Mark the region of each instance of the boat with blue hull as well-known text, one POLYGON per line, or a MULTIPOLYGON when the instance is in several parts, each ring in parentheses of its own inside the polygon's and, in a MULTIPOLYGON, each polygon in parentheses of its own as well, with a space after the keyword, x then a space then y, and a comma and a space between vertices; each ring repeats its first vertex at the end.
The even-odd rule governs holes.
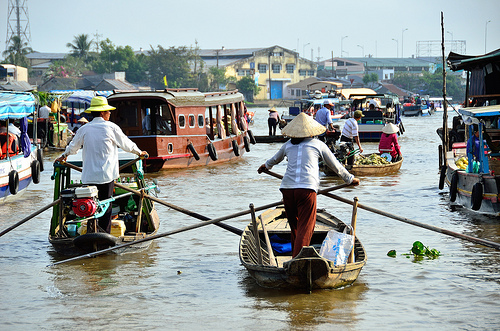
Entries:
MULTIPOLYGON (((0 133, 0 201, 4 201, 9 200, 19 193, 25 190, 32 182, 36 184, 40 181, 40 173, 43 169, 42 151, 38 148, 36 144, 32 144, 27 133, 28 123, 28 116, 31 121, 36 123, 36 100, 32 93, 22 92, 2 91, 0 94, 0 119, 2 126, 0 133), (17 126, 13 127, 14 124, 19 124, 21 133, 18 135, 13 133, 17 126)), ((36 133, 36 124, 34 131, 36 133)))

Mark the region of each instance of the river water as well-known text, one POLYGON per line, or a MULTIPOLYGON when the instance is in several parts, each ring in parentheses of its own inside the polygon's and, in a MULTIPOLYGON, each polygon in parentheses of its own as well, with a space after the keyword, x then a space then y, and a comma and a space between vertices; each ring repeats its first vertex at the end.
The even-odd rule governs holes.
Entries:
MULTIPOLYGON (((118 256, 110 255, 48 267, 52 263, 63 259, 54 252, 48 241, 50 212, 43 213, 0 238, 0 318, 2 330, 112 330, 131 329, 180 330, 204 329, 215 330, 329 330, 333 328, 344 330, 428 329, 451 330, 500 329, 500 252, 495 250, 391 219, 359 209, 356 233, 367 251, 368 261, 356 282, 350 287, 338 290, 322 290, 307 294, 300 291, 284 291, 259 288, 238 260, 239 236, 212 225, 156 240, 146 252, 118 256), (406 256, 416 239, 441 252, 440 258, 419 260, 406 256), (396 258, 386 256, 390 250, 397 250, 396 258)), ((478 215, 449 205, 447 189, 438 190, 438 137, 435 130, 443 123, 439 112, 430 117, 404 118, 406 132, 399 139, 405 159, 399 174, 378 177, 361 177, 361 186, 334 192, 348 199, 358 197, 360 203, 417 221, 464 234, 500 242, 500 223, 498 218, 478 215)), ((278 150, 280 144, 255 144, 239 161, 214 167, 148 174, 147 179, 157 178, 162 191, 158 196, 171 203, 212 218, 228 215, 247 208, 250 202, 257 206, 280 200, 279 180, 257 172, 257 167, 278 150)), ((0 230, 8 227, 52 201, 51 163, 60 154, 47 152, 41 182, 31 186, 14 201, 0 206, 0 230)), ((195 219, 157 204, 161 220, 160 233, 200 222, 195 219)), ((346 222, 350 222, 352 207, 319 195, 318 207, 325 208, 346 222)), ((267 109, 257 107, 253 131, 255 135, 267 135, 267 109)), ((242 230, 248 221, 246 217, 225 221, 242 230)), ((365 154, 377 151, 377 143, 364 143, 365 154)), ((339 179, 323 178, 323 186, 339 184, 339 179)), ((284 162, 272 170, 283 174, 285 167, 284 162)))

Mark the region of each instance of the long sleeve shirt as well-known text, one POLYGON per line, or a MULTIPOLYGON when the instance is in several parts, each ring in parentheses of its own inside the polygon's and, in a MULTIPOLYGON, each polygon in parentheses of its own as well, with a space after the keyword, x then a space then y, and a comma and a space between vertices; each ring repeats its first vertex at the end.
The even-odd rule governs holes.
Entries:
POLYGON ((275 165, 281 162, 286 156, 288 160, 287 168, 282 180, 280 189, 294 189, 298 188, 307 189, 311 189, 317 192, 319 187, 319 160, 322 158, 326 165, 336 172, 346 183, 351 183, 355 176, 350 174, 339 162, 324 142, 317 139, 311 138, 307 138, 298 144, 292 144, 290 140, 284 144, 276 154, 265 163, 266 168, 270 169, 275 165))
POLYGON ((65 157, 77 153, 79 149, 83 147, 82 155, 83 159, 83 167, 81 179, 83 184, 101 184, 108 183, 119 177, 118 147, 128 152, 140 155, 141 151, 134 142, 132 142, 114 122, 106 121, 101 117, 95 117, 92 121, 81 127, 77 132, 63 154, 65 157))
POLYGON ((326 127, 328 127, 328 125, 333 123, 332 119, 331 118, 331 114, 330 110, 325 107, 322 107, 322 108, 318 110, 315 116, 315 120, 322 125, 326 127))
POLYGON ((387 135, 388 134, 383 133, 381 136, 379 144, 379 151, 382 152, 395 152, 394 154, 402 155, 401 154, 401 152, 400 147, 398 143, 397 134, 395 133, 387 135))

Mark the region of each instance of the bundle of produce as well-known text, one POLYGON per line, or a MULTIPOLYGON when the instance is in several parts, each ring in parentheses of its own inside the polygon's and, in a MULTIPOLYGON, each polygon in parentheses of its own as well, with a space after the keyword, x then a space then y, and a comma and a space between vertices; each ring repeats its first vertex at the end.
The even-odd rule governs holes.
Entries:
POLYGON ((391 163, 389 162, 384 158, 377 154, 372 154, 368 156, 367 157, 362 155, 357 155, 355 161, 354 165, 382 165, 391 163))
POLYGON ((465 170, 466 169, 468 165, 468 161, 467 158, 463 157, 462 157, 455 161, 456 166, 461 169, 465 170))

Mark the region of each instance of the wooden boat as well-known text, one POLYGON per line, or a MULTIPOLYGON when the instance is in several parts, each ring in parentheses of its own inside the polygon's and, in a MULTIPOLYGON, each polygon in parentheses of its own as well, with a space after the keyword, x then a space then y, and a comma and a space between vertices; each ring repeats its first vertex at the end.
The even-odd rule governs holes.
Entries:
POLYGON ((155 172, 161 169, 174 169, 198 166, 205 166, 237 159, 250 150, 250 143, 256 143, 252 133, 248 128, 244 115, 243 95, 236 91, 209 93, 202 93, 194 89, 166 89, 161 91, 154 91, 116 92, 108 97, 109 104, 116 107, 116 111, 111 112, 111 120, 119 125, 127 136, 137 144, 139 148, 148 152, 150 157, 144 161, 146 172, 155 172))
MULTIPOLYGON (((323 210, 318 210, 316 224, 310 246, 304 247, 296 257, 292 259, 291 253, 278 253, 272 248, 272 255, 266 243, 264 232, 261 224, 257 226, 262 263, 259 262, 258 253, 258 246, 252 222, 246 227, 241 237, 239 248, 240 261, 260 286, 274 288, 323 289, 328 289, 344 287, 352 284, 357 278, 367 259, 364 248, 359 240, 355 237, 354 254, 354 262, 335 266, 333 261, 326 259, 319 255, 319 249, 329 230, 344 231, 346 224, 323 210)), ((269 237, 276 235, 283 239, 290 241, 290 230, 285 213, 284 208, 268 209, 259 217, 262 221, 269 237)))
MULTIPOLYGON (((403 157, 399 161, 395 162, 391 162, 387 164, 365 165, 353 165, 349 172, 356 176, 373 176, 390 174, 398 172, 400 169, 403 161, 403 157)), ((378 155, 380 154, 375 153, 378 155)))
POLYGON ((371 95, 359 94, 351 94, 349 95, 352 100, 350 117, 352 116, 355 110, 362 110, 364 116, 358 126, 358 133, 360 141, 369 142, 376 142, 380 141, 382 130, 386 123, 392 123, 398 126, 400 134, 404 134, 404 127, 401 120, 401 109, 398 97, 394 95, 384 94, 375 94, 371 95), (378 100, 377 104, 380 104, 379 110, 369 111, 367 106, 371 99, 378 100))
MULTIPOLYGON (((452 71, 464 70, 467 74, 467 86, 465 98, 465 108, 457 109, 461 119, 453 120, 453 129, 449 131, 441 129, 441 135, 444 139, 443 131, 449 136, 448 141, 458 141, 458 137, 466 138, 461 141, 453 143, 449 152, 446 148, 440 148, 445 152, 439 156, 446 162, 441 165, 441 172, 439 182, 439 188, 443 190, 445 182, 448 186, 450 201, 461 205, 468 209, 487 214, 500 215, 500 189, 498 183, 500 183, 500 107, 499 103, 500 87, 500 48, 485 55, 475 56, 462 55, 450 52, 447 61, 452 71), (477 124, 479 135, 479 158, 476 160, 472 153, 467 154, 466 147, 467 141, 473 136, 473 124, 477 124), (464 159, 468 165, 463 165, 464 159), (487 107, 488 103, 493 105, 487 107)), ((448 115, 445 110, 443 117, 448 115)))
POLYGON ((285 136, 281 135, 276 135, 274 136, 255 136, 255 139, 257 143, 282 143, 286 142, 289 138, 285 136))
MULTIPOLYGON (((64 255, 80 255, 149 237, 156 234, 159 227, 159 218, 153 201, 133 194, 122 188, 116 186, 113 197, 105 201, 98 201, 95 186, 88 186, 78 183, 78 177, 73 178, 71 169, 81 166, 81 151, 76 155, 70 156, 65 164, 54 164, 54 201, 60 199, 59 203, 54 205, 50 224, 49 241, 53 246, 57 253, 64 255), (103 232, 87 232, 87 222, 94 222, 106 208, 112 208, 112 228, 110 234, 103 232)), ((132 174, 121 174, 115 185, 121 185, 139 191, 143 191, 147 194, 156 188, 156 184, 146 185, 143 174, 141 161, 134 162, 135 155, 121 151, 119 157, 121 168, 132 169, 132 174)), ((130 252, 134 252, 148 248, 152 241, 135 244, 113 251, 118 254, 130 252)))
MULTIPOLYGON (((0 201, 4 201, 11 198, 28 187, 32 182, 36 184, 40 182, 40 173, 43 168, 43 158, 41 149, 38 148, 36 144, 32 144, 27 134, 28 120, 29 116, 32 122, 34 115, 36 119, 36 102, 35 98, 31 93, 21 92, 2 91, 0 94, 0 121, 5 121, 7 131, 0 134, 0 201), (21 133, 20 137, 8 131, 9 124, 14 122, 19 122, 21 127, 21 133)), ((36 133, 36 123, 34 131, 36 133)))

